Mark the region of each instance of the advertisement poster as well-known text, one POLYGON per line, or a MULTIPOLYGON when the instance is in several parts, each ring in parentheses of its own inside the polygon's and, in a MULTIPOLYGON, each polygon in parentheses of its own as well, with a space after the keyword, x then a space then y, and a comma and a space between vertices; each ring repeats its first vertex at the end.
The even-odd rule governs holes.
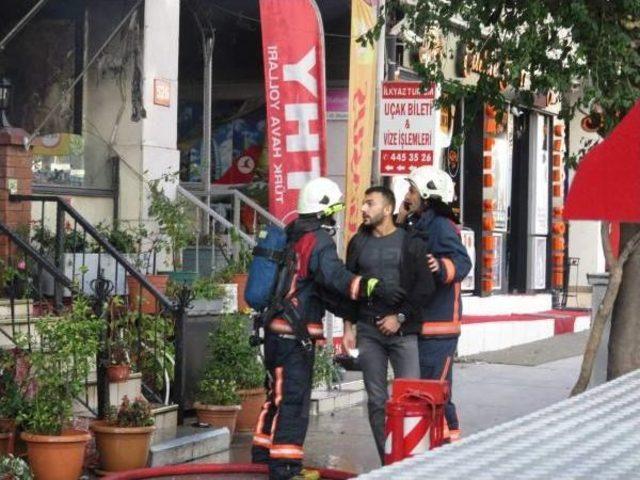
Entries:
POLYGON ((494 179, 494 184, 496 204, 494 213, 495 225, 495 231, 506 232, 508 227, 508 219, 511 203, 512 167, 513 145, 513 118, 511 114, 505 114, 502 124, 498 124, 498 130, 492 152, 492 156, 494 160, 494 167, 493 171, 494 179))
POLYGON ((363 0, 352 0, 350 60, 348 103, 348 135, 345 186, 346 184, 345 200, 346 208, 344 246, 356 232, 361 222, 361 207, 366 189, 370 186, 373 152, 373 141, 375 117, 376 67, 377 49, 370 45, 361 45, 356 39, 374 27, 376 20, 376 9, 370 2, 363 0))
POLYGON ((379 133, 379 143, 381 152, 380 175, 407 174, 415 168, 426 165, 433 165, 436 139, 436 128, 438 121, 434 104, 436 97, 436 90, 434 86, 422 92, 420 88, 420 82, 392 81, 382 83, 382 102, 380 108, 379 133))
POLYGON ((530 180, 529 184, 533 201, 530 204, 530 234, 537 235, 547 235, 549 230, 549 138, 550 120, 541 114, 533 113, 531 120, 531 151, 530 180))
POLYGON ((269 212, 286 223, 295 218, 299 191, 310 180, 323 175, 326 170, 326 150, 324 36, 320 15, 314 0, 259 0, 262 38, 267 120, 266 128, 269 157, 269 212))

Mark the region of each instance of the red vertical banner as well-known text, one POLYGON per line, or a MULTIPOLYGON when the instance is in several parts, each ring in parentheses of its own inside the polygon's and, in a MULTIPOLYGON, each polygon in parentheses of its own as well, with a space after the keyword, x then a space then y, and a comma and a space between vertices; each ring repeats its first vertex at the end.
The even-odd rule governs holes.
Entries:
POLYGON ((287 223, 294 218, 299 191, 307 181, 325 174, 326 168, 325 70, 324 53, 324 36, 320 14, 314 0, 260 0, 260 9, 265 79, 265 91, 269 156, 269 209, 272 214, 287 223))

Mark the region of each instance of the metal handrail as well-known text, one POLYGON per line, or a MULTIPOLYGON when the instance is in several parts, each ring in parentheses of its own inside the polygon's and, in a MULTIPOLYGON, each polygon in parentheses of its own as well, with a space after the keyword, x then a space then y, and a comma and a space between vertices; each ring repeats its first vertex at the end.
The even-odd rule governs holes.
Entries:
POLYGON ((245 233, 243 232, 236 226, 199 199, 192 193, 181 186, 177 186, 177 192, 190 202, 217 222, 229 229, 235 230, 239 237, 247 243, 250 247, 254 247, 256 244, 255 240, 245 233))
POLYGON ((0 221, 0 231, 9 237, 14 244, 15 244, 39 265, 51 275, 59 282, 75 294, 79 294, 72 281, 68 279, 65 275, 61 273, 57 267, 47 258, 42 255, 27 242, 22 238, 13 232, 7 225, 0 221))
POLYGON ((152 295, 165 309, 170 310, 174 309, 174 303, 165 296, 142 274, 92 225, 76 210, 60 197, 51 195, 29 195, 16 194, 8 196, 11 202, 30 201, 56 202, 59 208, 61 208, 73 218, 77 223, 81 225, 88 234, 110 255, 133 277, 140 283, 145 290, 149 291, 152 295))
POLYGON ((284 229, 285 225, 281 220, 274 216, 248 196, 238 190, 232 189, 226 190, 216 190, 212 191, 212 195, 231 196, 248 205, 261 216, 269 222, 284 229))

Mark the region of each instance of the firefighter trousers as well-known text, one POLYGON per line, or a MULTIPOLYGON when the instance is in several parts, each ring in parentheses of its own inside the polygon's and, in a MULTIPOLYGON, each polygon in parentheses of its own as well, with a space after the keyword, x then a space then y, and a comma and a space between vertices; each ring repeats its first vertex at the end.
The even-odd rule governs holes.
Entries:
MULTIPOLYGON (((457 348, 458 338, 436 338, 420 336, 418 342, 421 378, 433 380, 448 380, 452 393, 453 389, 452 382, 453 378, 452 373, 454 356, 457 348)), ((459 423, 455 405, 451 399, 453 394, 445 406, 445 418, 449 430, 459 430, 459 423)))
POLYGON ((253 439, 252 458, 253 463, 267 463, 269 467, 269 478, 273 480, 287 480, 301 472, 303 457, 303 444, 308 428, 314 356, 312 352, 306 352, 299 341, 289 336, 278 335, 270 332, 266 335, 264 349, 266 367, 269 373, 267 377, 267 397, 259 417, 253 439))

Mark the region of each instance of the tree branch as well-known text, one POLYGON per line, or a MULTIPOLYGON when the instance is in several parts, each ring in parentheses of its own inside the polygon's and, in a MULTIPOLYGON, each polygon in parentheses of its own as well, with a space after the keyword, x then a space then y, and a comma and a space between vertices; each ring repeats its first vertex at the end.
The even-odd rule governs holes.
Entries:
POLYGON ((623 266, 629 257, 640 245, 640 232, 636 233, 626 244, 618 259, 614 257, 609 234, 609 222, 602 222, 601 233, 603 248, 609 269, 610 275, 608 286, 603 300, 597 310, 586 346, 580 373, 578 379, 571 392, 570 397, 585 391, 590 381, 597 351, 600 344, 606 323, 610 316, 622 281, 623 266))

